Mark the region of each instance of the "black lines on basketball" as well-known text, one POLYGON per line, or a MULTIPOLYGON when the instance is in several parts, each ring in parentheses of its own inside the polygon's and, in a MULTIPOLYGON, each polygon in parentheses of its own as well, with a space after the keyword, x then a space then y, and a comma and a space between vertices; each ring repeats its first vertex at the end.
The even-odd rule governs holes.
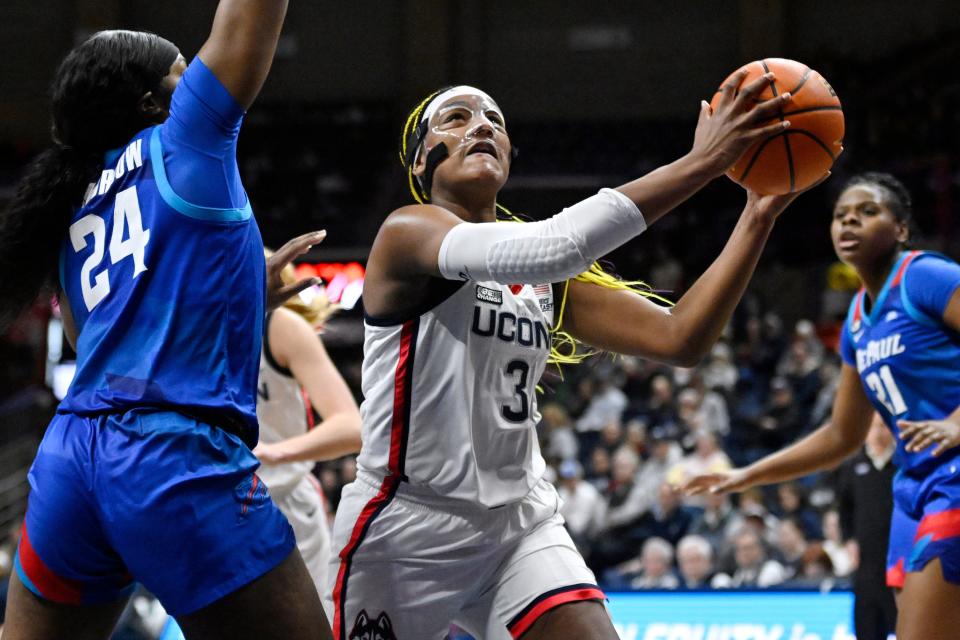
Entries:
POLYGON ((812 112, 823 111, 842 111, 842 106, 817 106, 815 107, 809 107, 783 112, 782 116, 789 116, 812 112))
POLYGON ((802 135, 807 137, 814 141, 832 160, 836 160, 836 156, 831 152, 829 145, 825 144, 818 136, 806 130, 795 130, 791 129, 779 135, 802 135))
POLYGON ((795 191, 795 170, 793 156, 791 149, 789 138, 787 135, 783 135, 783 137, 788 166, 790 186, 790 192, 795 191))
POLYGON ((791 95, 796 95, 806 83, 812 72, 812 69, 807 68, 796 87, 790 91, 791 95))
POLYGON ((764 116, 763 121, 751 123, 757 126, 776 126, 778 118, 781 124, 789 120, 791 126, 755 141, 726 172, 729 177, 741 185, 758 193, 769 194, 795 193, 809 187, 827 175, 833 162, 842 150, 841 144, 844 132, 843 112, 838 99, 822 76, 805 64, 793 60, 778 58, 766 58, 749 62, 728 77, 721 86, 721 92, 715 94, 711 103, 715 108, 725 90, 724 85, 739 73, 744 83, 757 82, 759 78, 769 73, 775 74, 775 78, 765 84, 756 102, 772 99, 778 101, 772 112, 764 116), (792 99, 785 104, 778 100, 788 93, 792 99), (783 136, 783 140, 770 144, 779 136, 783 136))
POLYGON ((750 159, 748 163, 740 177, 741 181, 745 180, 756 162, 768 144, 777 137, 784 134, 780 133, 771 136, 758 145, 753 155, 750 159))

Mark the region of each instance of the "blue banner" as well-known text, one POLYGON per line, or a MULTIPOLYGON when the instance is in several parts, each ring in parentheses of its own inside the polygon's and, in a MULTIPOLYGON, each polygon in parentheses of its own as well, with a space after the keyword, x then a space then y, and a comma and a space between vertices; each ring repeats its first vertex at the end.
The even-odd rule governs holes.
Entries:
POLYGON ((621 640, 855 640, 852 628, 853 594, 848 592, 821 593, 817 592, 763 592, 716 591, 712 592, 662 592, 608 593, 608 607, 621 640))

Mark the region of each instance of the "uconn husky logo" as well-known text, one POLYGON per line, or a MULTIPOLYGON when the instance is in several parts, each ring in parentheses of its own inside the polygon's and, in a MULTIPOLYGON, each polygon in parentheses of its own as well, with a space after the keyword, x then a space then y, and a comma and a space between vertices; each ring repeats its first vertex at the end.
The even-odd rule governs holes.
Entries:
POLYGON ((385 612, 381 612, 375 620, 371 620, 369 616, 365 610, 361 610, 356 619, 353 627, 348 637, 348 640, 398 640, 393 631, 391 621, 385 612))

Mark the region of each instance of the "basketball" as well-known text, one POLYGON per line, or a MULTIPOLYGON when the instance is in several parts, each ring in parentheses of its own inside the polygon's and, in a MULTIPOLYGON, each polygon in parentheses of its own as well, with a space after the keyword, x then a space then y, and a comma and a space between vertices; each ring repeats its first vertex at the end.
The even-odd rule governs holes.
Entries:
MULTIPOLYGON (((740 86, 748 84, 767 72, 774 72, 775 80, 759 95, 759 100, 766 100, 786 92, 791 92, 792 100, 778 116, 780 120, 789 120, 791 125, 788 129, 760 140, 749 148, 726 173, 731 179, 745 187, 762 194, 784 194, 802 190, 812 185, 825 176, 842 150, 844 130, 844 118, 840 101, 832 87, 822 75, 797 61, 779 58, 768 58, 751 62, 740 68, 748 71, 740 86)), ((711 102, 711 107, 715 109, 721 96, 719 87, 711 102)), ((734 71, 721 86, 731 81, 734 71)))

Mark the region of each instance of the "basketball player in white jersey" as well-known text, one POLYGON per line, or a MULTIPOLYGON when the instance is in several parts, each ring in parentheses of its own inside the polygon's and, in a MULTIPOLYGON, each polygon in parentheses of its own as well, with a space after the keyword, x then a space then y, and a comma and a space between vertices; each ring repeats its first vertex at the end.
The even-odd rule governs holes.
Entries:
POLYGON ((594 578, 564 530, 556 490, 542 478, 545 465, 538 448, 535 388, 548 359, 551 327, 561 324, 572 336, 598 348, 691 366, 710 350, 741 296, 776 218, 794 197, 763 197, 752 194, 723 253, 672 309, 664 309, 635 293, 572 280, 605 254, 624 243, 729 168, 752 142, 790 126, 770 117, 789 101, 788 95, 757 103, 756 98, 772 77, 768 74, 738 93, 726 86, 715 113, 703 103, 692 150, 679 160, 614 190, 608 188, 546 220, 530 223, 495 222, 496 198, 508 176, 513 154, 502 111, 486 93, 463 85, 433 94, 412 113, 405 128, 402 155, 418 205, 399 208, 384 221, 370 253, 364 295, 366 322, 363 374, 363 445, 358 461, 358 479, 344 489, 333 532, 334 559, 326 603, 336 638, 442 639, 452 621, 478 638, 616 639, 594 578))
MULTIPOLYGON (((257 415, 260 426, 260 441, 254 452, 262 464, 257 474, 268 488, 273 499, 293 527, 298 548, 320 595, 327 587, 327 572, 330 560, 330 536, 326 509, 319 485, 311 473, 314 463, 357 452, 360 448, 360 415, 352 394, 318 338, 317 331, 333 310, 329 302, 319 296, 306 299, 302 294, 287 301, 284 306, 266 316, 258 382, 257 415), (323 421, 314 427, 312 407, 323 421)), ((285 282, 294 282, 293 268, 289 266, 281 275, 285 282)))

